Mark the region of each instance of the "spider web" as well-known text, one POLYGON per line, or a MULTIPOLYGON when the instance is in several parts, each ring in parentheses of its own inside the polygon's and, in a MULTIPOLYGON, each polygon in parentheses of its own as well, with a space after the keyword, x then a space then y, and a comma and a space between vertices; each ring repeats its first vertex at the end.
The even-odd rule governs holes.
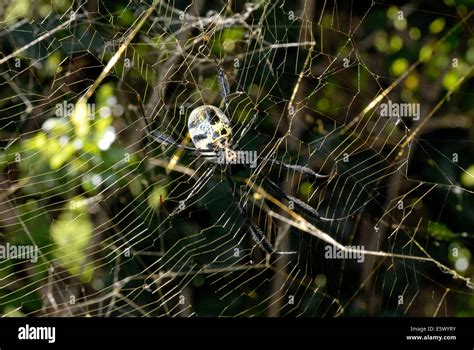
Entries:
POLYGON ((472 303, 471 265, 472 229, 472 156, 472 129, 472 89, 472 15, 462 3, 426 7, 409 3, 329 1, 315 3, 302 0, 295 4, 286 1, 245 3, 161 1, 147 2, 81 2, 13 1, 3 7, 1 27, 2 40, 0 113, 2 124, 0 225, 2 245, 36 246, 39 260, 3 259, 1 263, 0 309, 3 315, 72 316, 297 316, 399 315, 422 316, 458 315, 472 303), (192 146, 187 131, 187 116, 201 104, 221 105, 217 74, 219 66, 225 71, 230 89, 228 114, 233 124, 235 149, 258 152, 258 165, 232 176, 247 214, 279 251, 297 251, 294 255, 268 256, 251 238, 224 175, 218 170, 178 216, 170 218, 169 214, 186 197, 209 166, 202 158, 167 143, 159 143, 149 135, 153 130, 168 135, 181 144, 192 146), (420 119, 381 117, 379 104, 390 102, 421 103, 420 119), (271 160, 307 167, 329 178, 313 178, 271 160), (311 206, 323 220, 302 211, 296 200, 311 206), (263 181, 265 175, 289 198, 283 198, 263 181), (360 253, 356 258, 336 254, 360 253))

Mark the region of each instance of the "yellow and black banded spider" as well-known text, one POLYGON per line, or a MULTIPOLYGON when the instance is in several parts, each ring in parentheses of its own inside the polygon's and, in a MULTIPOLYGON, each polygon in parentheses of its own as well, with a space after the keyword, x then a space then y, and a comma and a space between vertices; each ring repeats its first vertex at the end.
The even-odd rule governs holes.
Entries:
MULTIPOLYGON (((204 157, 209 166, 196 183, 185 199, 181 200, 178 206, 171 212, 170 217, 174 216, 185 209, 190 199, 202 189, 218 168, 225 176, 230 186, 241 216, 253 239, 259 247, 269 254, 294 254, 294 251, 284 252, 275 250, 261 229, 251 221, 245 210, 233 179, 234 170, 236 167, 249 166, 247 162, 239 162, 239 152, 233 142, 232 124, 226 113, 230 113, 229 98, 229 84, 223 69, 219 65, 217 75, 221 96, 223 100, 220 108, 212 105, 202 105, 192 110, 187 121, 187 127, 194 147, 185 146, 178 142, 172 137, 156 130, 150 134, 154 139, 162 144, 170 145, 194 153, 197 157, 204 157)), ((325 218, 320 216, 314 208, 297 198, 284 193, 277 184, 259 171, 258 175, 266 186, 270 188, 279 198, 290 201, 304 213, 319 220, 328 221, 344 220, 353 214, 340 218, 325 218)), ((326 178, 330 175, 322 175, 305 166, 287 164, 276 159, 266 158, 265 162, 296 171, 304 175, 314 178, 326 178)))

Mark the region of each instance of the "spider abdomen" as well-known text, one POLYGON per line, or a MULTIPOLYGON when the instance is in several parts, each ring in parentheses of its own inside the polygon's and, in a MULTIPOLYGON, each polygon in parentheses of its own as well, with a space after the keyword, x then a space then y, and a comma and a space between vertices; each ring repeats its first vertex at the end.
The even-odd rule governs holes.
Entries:
POLYGON ((217 156, 217 152, 226 149, 230 144, 230 139, 232 135, 231 123, 223 111, 216 107, 211 105, 204 105, 194 109, 191 113, 188 122, 188 130, 190 134, 192 142, 201 153, 206 155, 206 159, 212 162, 216 162, 217 156), (215 153, 215 157, 209 156, 215 153))

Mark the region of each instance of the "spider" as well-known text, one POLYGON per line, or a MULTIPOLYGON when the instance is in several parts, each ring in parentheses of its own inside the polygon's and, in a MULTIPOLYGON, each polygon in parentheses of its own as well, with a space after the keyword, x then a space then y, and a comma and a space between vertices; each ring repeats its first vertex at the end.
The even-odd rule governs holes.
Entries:
MULTIPOLYGON (((151 135, 155 141, 183 149, 205 159, 209 166, 196 183, 185 199, 181 200, 178 206, 171 212, 170 218, 185 210, 188 201, 201 190, 217 169, 225 175, 242 218, 253 239, 263 251, 269 254, 282 255, 295 254, 295 251, 276 251, 258 226, 253 223, 247 214, 232 177, 235 169, 249 164, 234 164, 242 160, 233 142, 232 124, 226 113, 230 114, 229 97, 229 84, 224 71, 222 67, 218 66, 217 77, 222 101, 220 107, 209 105, 199 106, 192 110, 187 121, 187 127, 194 147, 183 145, 170 136, 157 131, 152 132, 151 135)), ((264 183, 276 193, 278 197, 291 201, 306 214, 323 221, 334 221, 343 220, 351 215, 340 218, 326 218, 319 216, 316 210, 301 200, 283 192, 275 182, 259 172, 258 176, 262 179, 264 183)), ((287 164, 278 159, 266 159, 269 163, 284 167, 314 178, 326 178, 331 175, 322 175, 309 168, 303 166, 287 164)))

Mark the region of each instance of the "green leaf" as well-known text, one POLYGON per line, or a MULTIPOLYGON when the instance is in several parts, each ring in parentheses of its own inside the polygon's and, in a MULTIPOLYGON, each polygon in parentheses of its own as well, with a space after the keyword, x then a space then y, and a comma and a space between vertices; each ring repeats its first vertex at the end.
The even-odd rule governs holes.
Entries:
POLYGON ((474 165, 472 165, 466 170, 465 170, 461 176, 461 177, 460 181, 462 185, 466 187, 473 188, 474 186, 474 165))
POLYGON ((437 240, 447 241, 451 241, 457 238, 457 235, 450 230, 447 226, 442 223, 430 221, 428 227, 428 234, 437 240))
POLYGON ((86 264, 86 251, 92 237, 93 227, 91 220, 87 214, 76 214, 71 211, 66 211, 59 216, 58 220, 53 223, 50 228, 51 237, 56 246, 53 254, 59 262, 60 266, 64 267, 73 276, 80 276, 83 281, 89 280, 92 276, 93 271, 90 264, 86 264))

